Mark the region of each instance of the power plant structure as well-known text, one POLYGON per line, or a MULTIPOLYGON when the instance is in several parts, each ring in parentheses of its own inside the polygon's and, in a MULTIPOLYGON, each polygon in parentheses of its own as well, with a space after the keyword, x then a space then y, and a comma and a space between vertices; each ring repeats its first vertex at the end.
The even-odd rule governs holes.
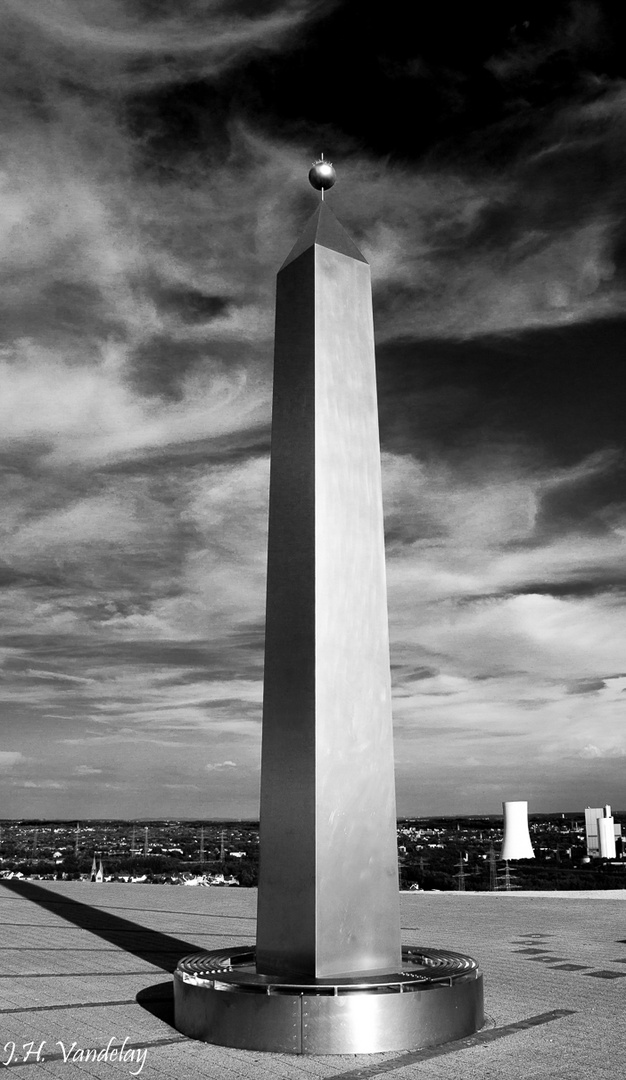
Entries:
POLYGON ((504 861, 535 858, 529 833, 528 820, 528 801, 508 801, 502 803, 504 818, 504 833, 503 842, 499 858, 504 861))
POLYGON ((613 818, 610 805, 606 804, 603 808, 594 808, 586 807, 585 812, 585 825, 587 856, 609 859, 616 859, 616 837, 621 837, 621 825, 616 825, 613 818))

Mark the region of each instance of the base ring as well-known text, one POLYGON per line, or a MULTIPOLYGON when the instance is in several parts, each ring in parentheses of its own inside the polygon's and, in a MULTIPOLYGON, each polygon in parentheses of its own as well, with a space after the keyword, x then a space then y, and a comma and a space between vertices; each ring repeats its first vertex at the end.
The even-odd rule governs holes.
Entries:
POLYGON ((242 947, 194 954, 181 960, 174 974, 175 1027, 184 1034, 206 1042, 243 1049, 300 1054, 348 1054, 396 1051, 439 1045, 475 1033, 484 1023, 482 974, 473 958, 447 951, 415 947, 402 948, 402 970, 384 975, 295 981, 256 973, 255 948, 242 947))

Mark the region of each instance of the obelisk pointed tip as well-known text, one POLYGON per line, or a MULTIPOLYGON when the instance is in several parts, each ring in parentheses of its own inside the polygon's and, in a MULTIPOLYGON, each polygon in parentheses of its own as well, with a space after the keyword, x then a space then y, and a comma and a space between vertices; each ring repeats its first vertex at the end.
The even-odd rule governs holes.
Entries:
POLYGON ((324 201, 320 201, 314 212, 307 222, 301 235, 280 268, 282 270, 311 247, 315 245, 336 251, 358 261, 368 263, 365 258, 351 238, 324 201))

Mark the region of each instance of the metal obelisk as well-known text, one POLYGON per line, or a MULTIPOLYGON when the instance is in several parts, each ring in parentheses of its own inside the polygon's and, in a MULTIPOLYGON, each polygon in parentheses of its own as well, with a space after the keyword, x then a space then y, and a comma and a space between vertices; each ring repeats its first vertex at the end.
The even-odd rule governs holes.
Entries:
POLYGON ((368 263, 322 201, 278 274, 273 399, 261 791, 260 875, 258 905, 257 966, 262 973, 319 977, 373 973, 400 969, 400 946, 396 824, 382 496, 370 273, 368 263))
MULTIPOLYGON (((484 1023, 482 975, 475 961, 461 954, 400 945, 396 828, 383 521, 370 276, 365 259, 322 200, 278 274, 271 461, 263 727, 257 945, 229 946, 181 958, 174 974, 175 1027, 188 1036, 231 1047, 299 1054, 375 1053, 435 1045, 469 1035, 484 1023)), ((308 176, 321 193, 335 181, 332 165, 321 160, 308 176)))

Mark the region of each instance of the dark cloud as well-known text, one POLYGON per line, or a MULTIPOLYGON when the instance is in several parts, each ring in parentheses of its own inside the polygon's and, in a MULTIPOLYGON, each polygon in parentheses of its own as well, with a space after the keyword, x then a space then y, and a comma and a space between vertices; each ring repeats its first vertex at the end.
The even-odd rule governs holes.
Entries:
POLYGON ((467 341, 424 341, 382 346, 379 351, 379 374, 382 445, 392 450, 445 451, 462 464, 468 446, 481 445, 505 453, 511 444, 532 456, 546 458, 553 464, 566 465, 602 448, 621 448, 625 442, 621 395, 625 378, 621 351, 626 325, 621 318, 569 327, 467 341))
POLYGON ((568 693, 574 695, 595 693, 605 689, 606 683, 604 679, 582 679, 570 685, 567 690, 568 693))
MULTIPOLYGON (((237 640, 232 640, 226 649, 220 644, 204 643, 200 646, 187 641, 143 640, 135 638, 132 642, 93 640, 65 635, 62 641, 54 641, 46 636, 40 638, 35 635, 2 635, 2 646, 27 652, 32 659, 42 663, 58 660, 66 655, 89 664, 114 668, 124 661, 157 668, 199 668, 218 678, 231 675, 241 662, 237 640)), ((244 640, 242 647, 245 652, 249 647, 251 642, 244 640)))
POLYGON ((400 672, 404 681, 418 681, 431 678, 438 674, 438 669, 425 666, 414 668, 397 664, 393 664, 391 669, 400 672))
POLYGON ((206 355, 206 345, 202 342, 177 341, 169 336, 154 336, 141 343, 136 349, 130 365, 130 379, 134 388, 141 394, 150 395, 162 395, 177 402, 184 399, 184 382, 187 374, 202 363, 206 355))
POLYGON ((614 574, 609 575, 599 572, 597 579, 587 580, 569 580, 548 582, 528 581, 521 589, 507 591, 506 595, 536 595, 553 596, 557 598, 577 597, 586 598, 614 594, 617 600, 626 593, 626 574, 621 584, 614 574))

